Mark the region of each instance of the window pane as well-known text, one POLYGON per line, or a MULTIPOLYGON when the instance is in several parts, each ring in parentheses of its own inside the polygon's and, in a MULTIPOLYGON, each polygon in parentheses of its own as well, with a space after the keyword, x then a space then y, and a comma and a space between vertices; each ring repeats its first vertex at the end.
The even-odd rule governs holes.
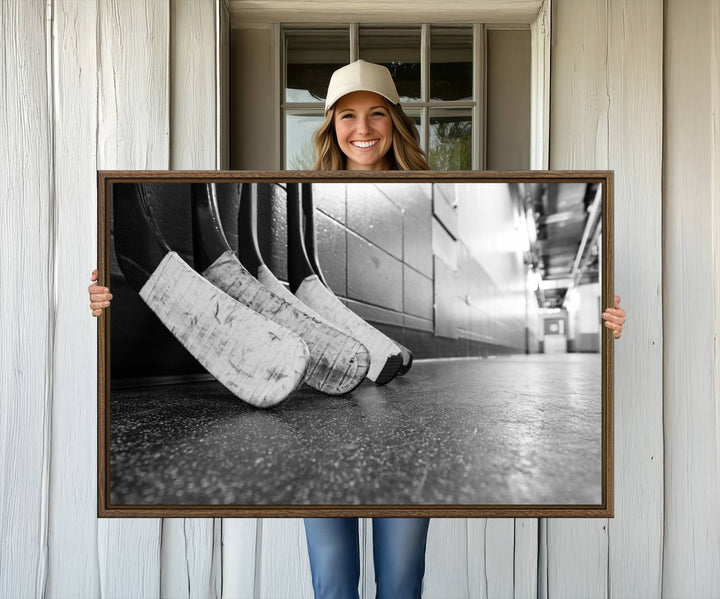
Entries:
POLYGON ((435 170, 470 170, 472 166, 471 112, 466 109, 455 110, 451 109, 436 109, 430 111, 430 120, 429 124, 430 138, 428 155, 431 168, 435 170))
POLYGON ((320 113, 303 112, 305 113, 287 113, 285 121, 285 169, 294 170, 311 170, 315 161, 315 154, 312 142, 312 135, 323 120, 324 115, 320 113))
POLYGON ((307 31, 286 31, 285 37, 286 49, 286 79, 285 102, 305 102, 324 101, 331 75, 336 69, 350 62, 349 29, 339 30, 307 31))
POLYGON ((421 123, 421 116, 420 109, 408 109, 404 108, 404 112, 409 116, 414 123, 419 136, 420 141, 420 145, 423 149, 425 146, 425 141, 423 138, 423 131, 421 123))
POLYGON ((473 96, 473 39, 472 28, 441 28, 431 27, 430 54, 430 100, 472 100, 473 96))
POLYGON ((421 31, 419 27, 407 28, 385 29, 359 28, 359 57, 364 60, 386 66, 390 71, 396 84, 401 101, 421 100, 421 69, 420 65, 421 55, 420 49, 421 31))

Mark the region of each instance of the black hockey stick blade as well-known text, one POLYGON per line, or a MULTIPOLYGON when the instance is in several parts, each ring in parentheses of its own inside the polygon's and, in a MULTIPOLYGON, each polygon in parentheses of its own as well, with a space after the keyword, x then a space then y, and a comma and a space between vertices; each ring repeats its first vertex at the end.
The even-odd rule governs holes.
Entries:
POLYGON ((299 192, 299 183, 288 183, 286 187, 287 201, 287 230, 288 240, 287 255, 288 280, 292 293, 296 290, 305 278, 315 274, 306 252, 304 240, 304 229, 302 209, 299 192))
POLYGON ((119 263, 129 283, 169 330, 200 363, 236 396, 254 406, 269 407, 284 401, 303 382, 309 359, 308 347, 297 335, 248 309, 203 278, 168 247, 153 220, 144 185, 116 185, 113 195, 113 217, 115 248, 119 263))
POLYGON ((216 189, 215 183, 191 183, 191 189, 193 248, 196 271, 201 272, 218 259, 222 254, 231 249, 221 224, 217 202, 216 189))

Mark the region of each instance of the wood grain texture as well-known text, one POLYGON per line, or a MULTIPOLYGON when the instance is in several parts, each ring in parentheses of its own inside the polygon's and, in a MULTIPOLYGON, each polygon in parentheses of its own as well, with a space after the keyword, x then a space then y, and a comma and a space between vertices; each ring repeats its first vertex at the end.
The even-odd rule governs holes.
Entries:
POLYGON ((89 314, 87 290, 89 275, 96 264, 96 188, 97 60, 97 6, 80 0, 56 0, 53 5, 54 100, 54 182, 57 208, 55 218, 56 305, 57 319, 53 373, 52 445, 50 477, 50 532, 48 542, 49 572, 46 597, 98 597, 100 593, 100 575, 97 558, 96 469, 97 322, 89 314))
POLYGON ((168 329, 199 362, 220 382, 240 399, 257 407, 271 407, 285 400, 303 382, 308 365, 309 353, 306 345, 298 336, 241 304, 199 275, 174 252, 169 251, 138 293, 168 329))
POLYGON ((47 45, 49 34, 45 1, 36 0, 28 2, 4 2, 0 8, 0 56, 3 72, 0 82, 0 123, 3 131, 0 143, 0 317, 0 524, 0 597, 37 597, 43 594, 47 572, 46 549, 47 538, 50 419, 53 380, 54 306, 53 237, 55 197, 52 185, 52 137, 49 104, 52 83, 48 76, 47 45))
MULTIPOLYGON (((217 46, 215 21, 216 0, 170 0, 169 68, 170 98, 170 135, 169 160, 171 169, 195 168, 210 169, 218 167, 216 147, 217 143, 218 121, 216 96, 218 87, 216 63, 217 46)), ((222 584, 222 555, 213 551, 220 538, 221 524, 210 519, 168 519, 163 522, 162 552, 162 592, 164 597, 212 597, 222 584)))
POLYGON ((614 346, 615 459, 614 478, 615 517, 608 521, 609 567, 609 593, 616 597, 660 596, 662 592, 663 508, 663 418, 661 377, 663 344, 662 321, 662 171, 663 117, 662 104, 663 0, 615 0, 608 3, 608 29, 609 167, 615 171, 614 188, 615 290, 628 314, 628 329, 614 346))
POLYGON ((715 597, 720 595, 720 465, 719 390, 717 384, 718 355, 714 352, 717 342, 712 335, 717 331, 718 299, 716 295, 718 229, 714 227, 718 202, 718 173, 713 171, 718 162, 718 75, 716 71, 720 30, 720 14, 714 2, 671 0, 665 3, 665 140, 663 202, 664 248, 664 326, 665 516, 665 539, 663 559, 663 592, 664 596, 715 597))
POLYGON ((259 537, 258 524, 263 521, 253 518, 222 518, 222 599, 253 599, 257 597, 255 573, 260 567, 257 557, 257 547, 261 540, 259 537))
POLYGON ((585 0, 581 2, 570 0, 554 0, 552 4, 552 42, 551 46, 550 169, 606 169, 608 164, 608 120, 609 100, 606 80, 608 43, 607 34, 607 0, 585 0))
MULTIPOLYGON (((720 391, 720 236, 720 182, 720 12, 720 5, 714 4, 712 10, 711 17, 714 32, 712 41, 710 75, 712 118, 711 162, 711 196, 713 200, 711 204, 711 229, 714 233, 712 241, 712 274, 714 282, 713 304, 715 308, 714 317, 713 349, 712 380, 714 392, 716 397, 720 391)), ((720 410, 716 410, 716 431, 720 429, 720 410)))
MULTIPOLYGON (((608 165, 608 115, 610 100, 607 84, 608 26, 608 0, 591 0, 580 2, 569 0, 552 0, 550 159, 550 169, 605 169, 608 165)), ((547 572, 538 574, 546 578, 548 597, 568 597, 603 598, 607 596, 608 561, 607 520, 550 519, 547 523, 547 557, 547 572)))
POLYGON ((499 519, 467 519, 467 581, 470 598, 487 599, 497 597, 513 597, 514 581, 514 520, 505 518, 499 519))
POLYGON ((547 169, 549 162, 550 85, 550 57, 551 35, 551 0, 544 0, 531 27, 531 138, 530 169, 547 169))
POLYGON ((444 599, 451 595, 458 599, 463 599, 479 596, 470 591, 471 585, 468 578, 472 571, 482 566, 471 557, 475 554, 470 543, 477 541, 469 531, 469 523, 477 521, 460 518, 442 519, 431 520, 429 525, 426 553, 426 568, 423 589, 423 599, 444 599))
POLYGON ((295 333, 306 343, 310 352, 310 358, 305 382, 313 388, 330 395, 340 395, 352 391, 363 381, 370 365, 369 353, 361 343, 343 331, 301 311, 262 284, 246 270, 232 251, 227 251, 220 256, 202 273, 204 277, 236 300, 275 323, 295 333))
POLYGON ((214 596, 213 560, 214 528, 212 519, 177 519, 169 518, 162 521, 161 576, 160 586, 161 596, 171 598, 204 599, 214 596))
POLYGON ((589 521, 574 519, 551 520, 547 527, 547 579, 548 597, 553 597, 573 599, 578 597, 603 599, 609 597, 608 578, 608 543, 606 519, 589 521))
POLYGON ((484 545, 486 549, 484 562, 485 572, 484 578, 488 598, 501 597, 513 598, 514 578, 514 520, 505 518, 499 519, 488 519, 484 534, 484 545))
POLYGON ((160 557, 161 531, 160 520, 154 519, 113 519, 101 520, 98 530, 98 559, 100 574, 100 596, 104 599, 124 599, 130 597, 141 599, 155 599, 160 596, 160 575, 161 561, 160 557))
POLYGON ((216 96, 217 92, 215 0, 170 0, 170 169, 192 168, 197 169, 217 169, 217 124, 218 120, 216 96))
MULTIPOLYGON (((126 2, 122 0, 98 0, 98 54, 100 63, 98 73, 97 165, 99 169, 167 169, 169 165, 169 31, 170 27, 169 2, 126 2)), ((103 598, 131 596, 136 597, 156 597, 160 595, 161 565, 161 522, 157 519, 129 520, 99 520, 98 550, 100 557, 101 589, 103 598)), ((109 260, 99 264, 101 285, 109 282, 109 260)), ((101 317, 100 328, 107 326, 105 319, 101 317)))
POLYGON ((258 556, 259 566, 256 570, 256 597, 263 599, 272 599, 286 597, 296 599, 312 599, 313 595, 310 566, 303 519, 276 519, 261 519, 262 535, 258 556))
POLYGON ((513 598, 518 599, 533 599, 537 598, 538 582, 539 524, 539 519, 519 518, 514 520, 514 562, 513 585, 513 598))
POLYGON ((99 74, 98 168, 103 169, 167 169, 169 165, 169 75, 168 64, 169 42, 169 2, 126 2, 122 0, 98 0, 99 42, 100 69, 99 74))
POLYGON ((392 3, 367 0, 354 0, 340 4, 331 0, 230 0, 230 12, 233 24, 238 24, 257 21, 304 22, 347 22, 350 14, 355 21, 379 23, 408 22, 408 15, 412 15, 411 21, 416 22, 441 23, 446 22, 478 22, 531 23, 540 8, 541 0, 487 0, 468 2, 461 0, 453 0, 437 6, 420 0, 397 0, 392 3))
POLYGON ((215 42, 216 46, 217 90, 219 95, 216 100, 218 118, 216 123, 217 137, 216 141, 217 149, 217 168, 230 169, 230 120, 229 116, 230 108, 229 104, 230 92, 230 18, 228 0, 215 0, 216 38, 215 42))

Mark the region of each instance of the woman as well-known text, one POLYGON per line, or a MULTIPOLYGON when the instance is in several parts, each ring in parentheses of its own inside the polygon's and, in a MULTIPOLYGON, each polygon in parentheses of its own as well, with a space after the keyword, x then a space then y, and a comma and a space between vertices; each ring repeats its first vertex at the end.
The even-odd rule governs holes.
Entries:
MULTIPOLYGON (((400 107, 398 94, 389 71, 384 67, 359 60, 335 71, 329 85, 325 105, 325 118, 313 137, 316 154, 315 170, 429 170, 414 123, 400 107)), ((373 518, 373 555, 378 598, 419 598, 421 593, 429 518, 373 518)), ((358 598, 359 566, 358 518, 305 518, 305 526, 314 592, 317 599, 335 599, 358 598)))
MULTIPOLYGON (((421 149, 415 125, 400 107, 398 94, 389 71, 384 67, 359 60, 339 69, 331 77, 325 105, 325 119, 313 137, 316 153, 315 170, 428 170, 429 166, 421 149)), ((425 552, 429 518, 373 518, 374 562, 378 598, 420 598, 425 562, 425 552)), ((359 566, 358 523, 357 518, 305 518, 305 525, 315 598, 333 598, 358 597, 359 566)), ((613 308, 609 308, 601 315, 616 339, 622 334, 625 314, 616 295, 613 308)), ((108 289, 92 283, 89 288, 93 316, 98 316, 113 298, 108 289)), ((91 281, 97 281, 97 271, 93 271, 91 281)))

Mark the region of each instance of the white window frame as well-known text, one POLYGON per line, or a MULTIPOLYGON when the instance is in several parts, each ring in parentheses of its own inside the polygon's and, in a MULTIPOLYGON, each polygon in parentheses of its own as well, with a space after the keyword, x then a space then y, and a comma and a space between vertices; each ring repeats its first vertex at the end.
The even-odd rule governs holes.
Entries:
MULTIPOLYGON (((471 143, 472 153, 471 170, 485 170, 486 54, 487 39, 486 32, 486 25, 482 23, 424 23, 419 26, 421 34, 421 101, 404 102, 404 107, 410 115, 420 113, 421 133, 421 145, 427 153, 430 128, 430 110, 434 108, 463 108, 469 110, 471 117, 471 143), (449 27, 472 28, 473 50, 473 99, 456 101, 429 101, 430 36, 432 26, 444 28, 449 27)), ((349 29, 350 61, 357 60, 359 52, 359 36, 360 26, 377 29, 390 29, 408 27, 418 27, 417 23, 394 23, 390 24, 354 23, 290 24, 278 25, 276 35, 279 63, 279 71, 276 79, 279 83, 278 119, 280 123, 279 158, 278 163, 284 166, 286 162, 286 115, 289 110, 315 110, 322 107, 322 103, 286 102, 285 94, 286 84, 286 32, 302 31, 320 31, 330 29, 349 29)), ((506 28, 523 28, 530 29, 529 25, 513 25, 506 28)), ((502 28, 495 24, 492 28, 502 28)))

